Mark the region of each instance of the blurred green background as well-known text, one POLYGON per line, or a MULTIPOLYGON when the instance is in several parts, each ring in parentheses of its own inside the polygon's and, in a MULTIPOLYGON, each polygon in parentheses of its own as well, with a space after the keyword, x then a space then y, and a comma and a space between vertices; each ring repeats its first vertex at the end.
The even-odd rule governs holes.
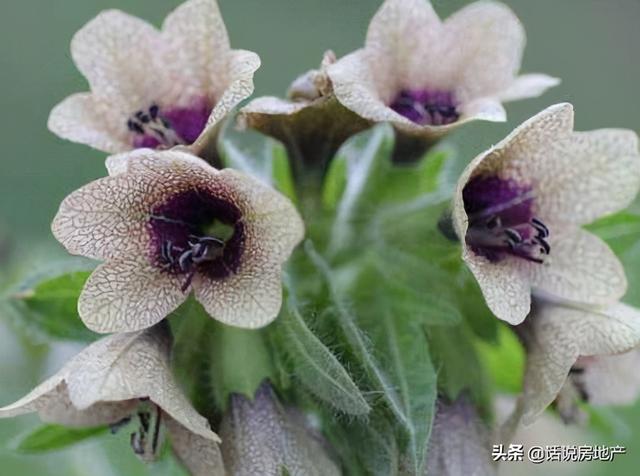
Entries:
MULTIPOLYGON (((157 24, 180 0, 15 0, 4 3, 0 20, 0 123, 0 280, 10 261, 31 265, 47 254, 63 254, 49 232, 49 224, 63 196, 87 182, 105 174, 103 155, 84 146, 65 142, 50 134, 45 125, 50 108, 70 93, 86 89, 86 84, 71 62, 68 44, 73 33, 102 9, 119 8, 157 24)), ((640 56, 640 0, 507 0, 527 28, 528 42, 522 71, 543 72, 562 78, 563 83, 539 99, 508 104, 509 121, 505 124, 471 124, 452 136, 463 156, 470 158, 505 135, 513 127, 547 105, 565 100, 575 104, 577 129, 585 130, 602 127, 640 128, 640 56)), ((362 45, 368 21, 381 2, 377 0, 219 0, 233 46, 259 52, 263 65, 255 77, 256 95, 282 94, 294 76, 318 64, 323 50, 331 48, 340 56, 362 45)), ((45 455, 31 456, 17 455, 9 448, 17 435, 36 424, 36 418, 26 417, 0 423, 0 475, 100 475, 145 474, 149 471, 136 462, 121 437, 88 441, 78 448, 45 455)), ((22 343, 0 318, 0 402, 4 404, 17 399, 78 349, 71 344, 22 343)), ((614 463, 586 464, 551 469, 552 474, 636 475, 640 460, 640 406, 616 411, 619 419, 636 433, 627 432, 623 424, 614 436, 573 432, 574 442, 627 445, 629 452, 614 463)), ((441 0, 432 2, 443 17, 469 2, 462 0, 441 0)), ((531 473, 522 465, 510 467, 507 474, 542 474, 551 468, 542 464, 531 473)), ((565 442, 561 429, 546 430, 549 444, 565 442)), ((177 474, 172 465, 164 465, 153 474, 177 474)))

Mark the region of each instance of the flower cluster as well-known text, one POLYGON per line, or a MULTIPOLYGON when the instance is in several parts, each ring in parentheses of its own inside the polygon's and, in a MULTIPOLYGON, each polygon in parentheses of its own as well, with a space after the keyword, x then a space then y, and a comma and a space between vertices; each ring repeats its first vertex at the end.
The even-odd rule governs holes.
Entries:
MULTIPOLYGON (((348 465, 338 431, 302 412, 316 400, 300 397, 285 372, 273 372, 261 349, 289 345, 315 364, 301 367, 306 371, 322 370, 325 387, 316 392, 317 399, 361 415, 380 403, 366 400, 343 365, 308 328, 294 294, 306 291, 310 304, 330 300, 325 313, 342 315, 341 332, 355 349, 343 359, 370 354, 366 340, 339 295, 364 275, 343 264, 349 258, 359 264, 364 241, 356 232, 350 256, 328 264, 300 253, 289 259, 305 235, 321 246, 332 239, 322 230, 330 191, 304 190, 312 180, 329 180, 337 150, 352 136, 379 123, 390 123, 397 139, 380 190, 394 180, 394 161, 411 161, 455 128, 474 120, 506 121, 503 102, 540 95, 560 81, 544 74, 518 75, 526 36, 518 18, 504 5, 488 2, 473 3, 442 22, 427 0, 386 0, 370 23, 364 47, 339 59, 328 50, 318 70, 311 70, 292 82, 287 100, 274 97, 255 98, 238 112, 239 129, 252 128, 284 142, 297 188, 291 192, 229 164, 218 142, 221 125, 232 110, 253 93, 253 75, 261 63, 256 53, 231 48, 216 0, 188 0, 165 19, 161 30, 119 11, 102 12, 72 38, 71 53, 91 92, 71 95, 50 112, 49 129, 61 137, 110 153, 105 163, 109 174, 85 185, 64 199, 52 224, 53 236, 72 254, 101 261, 88 278, 76 304, 85 327, 97 333, 110 334, 90 344, 55 375, 0 412, 0 418, 36 411, 42 420, 69 426, 110 426, 114 432, 133 424, 132 450, 146 462, 159 457, 165 432, 176 457, 195 475, 340 475, 348 465), (174 376, 174 340, 188 338, 189 355, 223 355, 208 368, 216 383, 233 381, 234 372, 210 370, 241 368, 246 357, 248 378, 227 391, 214 409, 195 404, 174 376), (261 344, 231 340, 215 349, 195 349, 208 333, 248 330, 261 344), (191 316, 174 312, 187 301, 201 306, 210 320, 196 328, 191 316), (263 339, 262 329, 281 315, 286 339, 263 339), (283 265, 289 306, 283 306, 283 265), (338 395, 358 392, 345 404, 338 395), (331 274, 330 265, 343 266, 342 273, 331 274)), ((449 218, 462 249, 462 261, 473 274, 488 308, 518 334, 528 355, 522 392, 510 424, 531 423, 554 399, 565 420, 576 420, 578 400, 596 404, 632 402, 639 394, 640 311, 620 302, 628 286, 623 265, 607 244, 583 227, 629 206, 640 190, 640 153, 633 131, 606 129, 575 133, 572 104, 554 104, 520 125, 500 143, 472 159, 459 177, 449 218)), ((448 397, 438 384, 421 380, 415 409, 397 395, 373 357, 362 358, 361 367, 389 395, 383 415, 401 415, 399 427, 410 427, 407 454, 395 462, 408 474, 491 474, 489 429, 480 416, 472 393, 448 397), (423 417, 428 430, 420 433, 407 422, 414 413, 423 417), (435 415, 430 443, 427 420, 435 415)), ((366 215, 385 192, 363 193, 377 153, 368 162, 346 164, 344 198, 335 213, 344 218, 367 201, 366 215)), ((389 340, 396 338, 394 323, 407 321, 411 308, 371 299, 386 320, 381 333, 389 340)), ((416 341, 389 348, 389 360, 399 359, 400 348, 418 349, 416 341)), ((299 378, 309 388, 322 386, 306 375, 299 378)), ((411 353, 411 358, 429 359, 429 349, 411 353)), ((405 339, 425 339, 425 332, 407 332, 405 339)), ((359 227, 363 217, 335 221, 359 227)), ((397 292, 390 278, 382 294, 397 292)), ((382 421, 373 416, 365 434, 382 421)), ((202 361, 186 369, 194 376, 202 361)))

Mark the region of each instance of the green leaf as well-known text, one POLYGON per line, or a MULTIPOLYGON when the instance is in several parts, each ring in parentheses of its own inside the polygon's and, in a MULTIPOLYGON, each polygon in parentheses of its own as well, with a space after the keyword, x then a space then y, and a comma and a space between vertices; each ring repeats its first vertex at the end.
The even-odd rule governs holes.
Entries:
POLYGON ((511 329, 507 325, 499 324, 498 329, 496 343, 490 343, 482 341, 475 341, 478 353, 483 363, 483 367, 486 368, 497 390, 515 394, 521 392, 524 372, 525 360, 525 353, 522 345, 511 329))
POLYGON ((415 322, 410 319, 401 319, 393 318, 387 313, 382 316, 376 316, 380 325, 375 332, 376 351, 383 349, 381 354, 388 357, 387 366, 383 366, 373 353, 371 343, 357 324, 355 318, 347 307, 336 285, 332 270, 322 256, 316 252, 311 242, 306 241, 305 250, 319 273, 324 278, 330 299, 337 311, 337 321, 356 358, 366 373, 375 391, 379 392, 401 428, 408 442, 406 451, 416 475, 421 473, 424 463, 424 456, 430 431, 436 396, 436 383, 435 372, 431 364, 427 341, 415 322))
POLYGON ((404 453, 410 462, 412 473, 418 475, 423 474, 427 447, 434 413, 437 394, 437 377, 432 364, 427 340, 418 320, 411 315, 400 315, 389 313, 377 316, 378 332, 372 332, 372 339, 378 352, 385 357, 383 363, 387 369, 392 382, 399 391, 405 420, 402 430, 406 433, 407 445, 404 453))
POLYGON ((346 183, 337 208, 331 234, 330 254, 336 253, 341 247, 350 242, 356 230, 356 225, 367 220, 372 212, 370 198, 375 195, 380 188, 384 186, 384 181, 391 166, 389 156, 393 146, 393 131, 391 127, 383 124, 352 138, 341 150, 341 154, 336 160, 346 161, 346 183))
POLYGON ((285 337, 281 341, 287 345, 286 350, 293 362, 295 376, 315 395, 338 410, 347 414, 358 415, 366 415, 370 410, 369 405, 347 371, 333 354, 307 326, 301 314, 298 304, 291 291, 287 300, 287 310, 277 323, 278 328, 282 329, 285 337))
POLYGON ((481 366, 474 344, 471 331, 464 324, 456 326, 435 326, 427 329, 431 350, 438 373, 438 387, 451 400, 455 400, 463 390, 468 390, 477 402, 486 403, 486 376, 484 370, 481 366))
POLYGON ((93 341, 97 336, 84 326, 77 312, 77 302, 85 282, 90 274, 90 271, 75 271, 41 281, 29 287, 22 286, 19 291, 13 293, 10 302, 21 317, 25 325, 53 338, 86 341, 93 341))
POLYGON ((226 409, 228 403, 229 395, 233 393, 241 394, 251 399, 262 382, 266 379, 274 380, 275 373, 267 343, 264 330, 244 329, 223 324, 212 319, 213 327, 209 341, 210 378, 211 386, 217 406, 221 409, 226 409))
POLYGON ((294 202, 296 202, 295 189, 287 153, 283 145, 272 139, 265 137, 261 137, 262 147, 258 152, 251 152, 247 150, 241 150, 230 138, 225 136, 220 142, 222 158, 225 166, 235 169, 257 178, 274 187, 294 202))
POLYGON ((93 437, 104 434, 108 432, 108 427, 104 426, 89 428, 71 428, 52 424, 48 424, 39 427, 33 431, 21 437, 15 447, 16 451, 28 453, 42 452, 61 449, 93 437))

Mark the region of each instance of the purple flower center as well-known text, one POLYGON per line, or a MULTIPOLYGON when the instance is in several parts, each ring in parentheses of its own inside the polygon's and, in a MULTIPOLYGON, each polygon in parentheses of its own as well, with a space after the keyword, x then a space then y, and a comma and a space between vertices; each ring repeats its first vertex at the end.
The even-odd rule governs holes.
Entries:
POLYGON ((227 200, 214 195, 210 190, 192 189, 175 194, 166 201, 153 209, 148 226, 151 238, 151 257, 156 266, 173 274, 186 276, 182 289, 186 291, 196 273, 201 273, 212 280, 220 280, 237 271, 243 253, 245 233, 240 210, 232 203, 227 200))
POLYGON ((168 148, 178 145, 188 145, 193 143, 204 129, 212 109, 208 100, 201 98, 194 101, 187 107, 174 107, 162 108, 154 103, 148 109, 135 112, 127 121, 127 127, 133 134, 133 145, 137 148, 168 148))
POLYGON ((463 191, 463 201, 469 221, 469 225, 465 240, 471 250, 493 262, 497 262, 509 255, 518 257, 536 263, 542 263, 551 250, 547 240, 550 231, 541 221, 533 216, 534 194, 530 186, 520 184, 513 180, 490 176, 488 177, 477 177, 469 181, 463 191))
POLYGON ((458 120, 459 116, 456 107, 456 102, 453 93, 449 91, 432 90, 422 89, 420 90, 403 90, 398 94, 389 107, 401 115, 414 122, 421 125, 432 125, 436 126, 449 124, 458 120))

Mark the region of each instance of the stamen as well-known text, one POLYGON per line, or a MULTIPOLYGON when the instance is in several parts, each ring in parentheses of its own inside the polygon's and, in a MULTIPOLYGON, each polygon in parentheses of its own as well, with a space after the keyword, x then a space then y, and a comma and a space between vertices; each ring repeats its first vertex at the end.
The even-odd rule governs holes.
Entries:
POLYGON ((136 139, 137 146, 144 146, 152 143, 156 143, 165 147, 171 147, 177 145, 186 143, 174 130, 169 122, 160 116, 160 109, 157 104, 153 104, 146 110, 141 110, 137 111, 128 119, 127 124, 128 129, 135 134, 140 137, 136 139))

